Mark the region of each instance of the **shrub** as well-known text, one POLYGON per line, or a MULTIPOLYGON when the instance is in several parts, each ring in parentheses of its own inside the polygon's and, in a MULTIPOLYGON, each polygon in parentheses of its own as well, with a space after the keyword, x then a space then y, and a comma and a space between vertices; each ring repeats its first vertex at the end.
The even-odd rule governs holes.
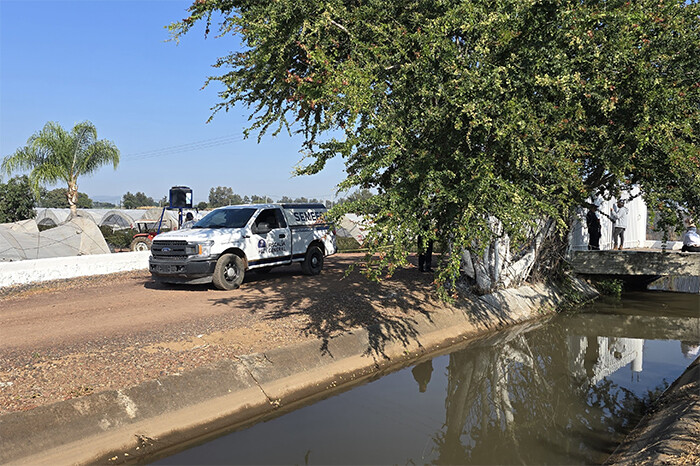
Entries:
POLYGON ((128 229, 112 230, 112 228, 108 226, 99 226, 100 229, 104 237, 104 238, 111 250, 129 248, 134 236, 137 232, 133 229, 128 229))

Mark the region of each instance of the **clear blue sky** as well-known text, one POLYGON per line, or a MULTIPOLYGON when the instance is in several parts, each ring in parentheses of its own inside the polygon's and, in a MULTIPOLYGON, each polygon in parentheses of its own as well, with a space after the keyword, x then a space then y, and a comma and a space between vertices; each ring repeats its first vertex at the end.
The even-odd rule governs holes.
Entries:
POLYGON ((241 195, 300 196, 333 199, 337 185, 344 177, 342 160, 335 160, 320 174, 310 177, 291 177, 291 171, 300 159, 301 138, 266 135, 259 145, 255 136, 243 141, 242 132, 247 123, 247 108, 238 107, 226 113, 220 112, 210 124, 206 123, 221 87, 214 84, 202 90, 206 77, 217 73, 211 66, 217 58, 238 47, 238 40, 232 37, 204 39, 203 29, 193 30, 178 45, 170 41, 166 26, 187 16, 186 10, 191 2, 176 0, 68 1, 0 0, 0 157, 11 154, 48 121, 56 121, 68 130, 78 121, 89 120, 97 126, 98 138, 112 140, 121 151, 121 163, 116 171, 109 167, 79 179, 79 190, 96 200, 117 201, 124 193, 141 191, 157 200, 166 195, 172 185, 192 186, 195 201, 207 200, 210 187, 228 186, 241 195))

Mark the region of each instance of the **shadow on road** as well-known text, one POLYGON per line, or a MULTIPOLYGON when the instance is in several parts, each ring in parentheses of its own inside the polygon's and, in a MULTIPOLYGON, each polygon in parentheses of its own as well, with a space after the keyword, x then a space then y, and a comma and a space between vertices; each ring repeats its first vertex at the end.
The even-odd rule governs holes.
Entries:
POLYGON ((298 265, 277 268, 266 274, 248 273, 239 293, 235 292, 210 301, 217 306, 234 306, 252 313, 262 313, 265 320, 278 320, 293 316, 304 316, 307 323, 301 330, 305 336, 314 336, 321 340, 321 352, 330 355, 329 344, 331 338, 358 328, 366 328, 369 332, 369 345, 366 354, 383 355, 386 340, 399 340, 406 345, 417 340, 416 321, 411 315, 419 313, 430 319, 429 303, 437 301, 433 295, 432 276, 419 274, 415 268, 398 270, 393 277, 380 283, 372 282, 356 271, 345 277, 345 272, 351 263, 358 258, 335 256, 326 262, 323 272, 317 276, 304 276, 298 265))
MULTIPOLYGON (((327 258, 322 274, 315 276, 305 276, 297 264, 276 268, 262 275, 249 270, 241 287, 232 292, 215 290, 213 285, 174 285, 145 280, 144 288, 162 291, 177 289, 201 293, 206 291, 212 297, 204 296, 212 306, 222 306, 240 312, 248 312, 268 321, 281 321, 290 317, 303 317, 304 327, 290 329, 321 340, 321 353, 330 354, 329 343, 332 338, 359 328, 367 329, 369 336, 369 345, 365 354, 386 356, 384 350, 387 341, 400 341, 406 346, 412 343, 419 343, 416 320, 420 315, 432 322, 432 314, 442 311, 448 305, 437 298, 432 273, 418 273, 415 256, 411 267, 397 270, 391 278, 386 278, 379 282, 370 281, 357 270, 346 275, 349 266, 363 257, 359 254, 337 255, 327 258)), ((459 298, 453 306, 468 314, 470 322, 479 328, 496 328, 514 322, 508 311, 509 304, 503 296, 492 295, 480 299, 473 297, 459 298)), ((523 296, 519 299, 526 301, 535 300, 534 296, 523 296)))

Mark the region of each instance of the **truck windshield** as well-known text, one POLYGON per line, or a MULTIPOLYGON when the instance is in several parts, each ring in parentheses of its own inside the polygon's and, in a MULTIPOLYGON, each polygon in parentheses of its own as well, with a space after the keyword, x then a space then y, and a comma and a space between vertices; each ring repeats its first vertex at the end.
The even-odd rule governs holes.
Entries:
POLYGON ((234 209, 226 208, 224 209, 218 209, 211 212, 194 224, 192 228, 240 228, 246 225, 250 218, 258 210, 254 208, 246 208, 234 209))

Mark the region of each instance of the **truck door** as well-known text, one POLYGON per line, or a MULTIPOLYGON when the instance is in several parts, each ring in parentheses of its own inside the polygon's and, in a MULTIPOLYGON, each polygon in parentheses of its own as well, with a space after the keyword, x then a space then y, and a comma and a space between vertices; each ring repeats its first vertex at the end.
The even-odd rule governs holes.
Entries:
POLYGON ((283 215, 279 208, 270 208, 260 212, 253 222, 251 240, 258 253, 256 257, 249 256, 249 260, 250 266, 261 265, 269 265, 282 262, 287 262, 291 261, 291 236, 283 215))

